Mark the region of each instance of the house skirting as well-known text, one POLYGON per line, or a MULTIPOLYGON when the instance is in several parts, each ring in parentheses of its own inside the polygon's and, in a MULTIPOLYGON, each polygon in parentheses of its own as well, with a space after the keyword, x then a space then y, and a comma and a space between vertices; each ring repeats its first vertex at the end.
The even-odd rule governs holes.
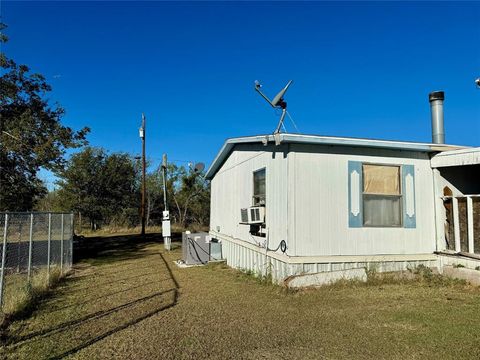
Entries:
POLYGON ((463 256, 456 254, 452 254, 440 253, 438 255, 439 269, 443 269, 444 266, 464 267, 470 269, 476 269, 476 270, 480 269, 480 258, 478 259, 463 256))
POLYGON ((235 238, 211 231, 211 235, 222 242, 222 256, 232 268, 253 272, 258 276, 271 276, 274 282, 281 283, 289 276, 331 271, 345 270, 359 268, 374 269, 379 272, 400 271, 414 268, 420 265, 428 267, 439 267, 437 254, 387 255, 355 256, 304 256, 292 257, 272 251, 267 251, 263 248, 235 238))

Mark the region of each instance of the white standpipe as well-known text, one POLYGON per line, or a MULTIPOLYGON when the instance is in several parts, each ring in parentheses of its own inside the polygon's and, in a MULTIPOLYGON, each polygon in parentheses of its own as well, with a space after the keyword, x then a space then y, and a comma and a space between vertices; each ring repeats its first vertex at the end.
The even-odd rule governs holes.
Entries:
POLYGON ((164 203, 165 208, 164 208, 162 220, 162 233, 164 240, 164 246, 165 250, 170 251, 171 247, 171 233, 170 218, 168 209, 167 190, 167 155, 163 153, 162 162, 162 168, 161 166, 162 171, 163 181, 164 203))

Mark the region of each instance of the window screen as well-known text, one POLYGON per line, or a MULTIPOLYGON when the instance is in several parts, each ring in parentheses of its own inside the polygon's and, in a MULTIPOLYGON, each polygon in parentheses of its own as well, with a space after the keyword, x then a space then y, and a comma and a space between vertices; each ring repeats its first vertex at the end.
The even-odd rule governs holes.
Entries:
POLYGON ((400 182, 400 166, 390 166, 363 164, 363 222, 365 226, 375 226, 394 227, 402 225, 402 198, 400 182))
POLYGON ((266 199, 266 171, 265 169, 266 168, 253 172, 253 206, 265 205, 266 199))

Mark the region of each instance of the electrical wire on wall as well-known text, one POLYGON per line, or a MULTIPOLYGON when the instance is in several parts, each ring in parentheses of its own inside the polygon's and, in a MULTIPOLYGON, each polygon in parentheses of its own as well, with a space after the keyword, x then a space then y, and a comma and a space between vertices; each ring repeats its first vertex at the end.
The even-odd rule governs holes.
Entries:
POLYGON ((278 252, 276 251, 281 250, 283 254, 287 250, 287 246, 285 240, 281 240, 279 244, 276 249, 273 249, 267 248, 268 251, 278 252))
POLYGON ((209 256, 209 258, 213 259, 215 261, 219 261, 223 259, 219 259, 215 258, 208 252, 201 247, 199 246, 197 247, 195 242, 187 235, 187 239, 190 243, 192 246, 189 248, 190 254, 194 259, 194 257, 192 253, 192 248, 194 249, 196 254, 195 254, 197 259, 203 264, 205 264, 209 262, 207 261, 202 261, 200 260, 200 256, 198 253, 197 248, 209 256))
POLYGON ((265 248, 265 243, 260 242, 255 239, 251 233, 249 233, 249 235, 251 239, 255 244, 257 246, 260 248, 265 248))
POLYGON ((267 251, 278 252, 276 251, 280 250, 283 252, 281 253, 285 253, 287 249, 287 245, 285 240, 281 240, 277 248, 273 249, 269 248, 265 241, 264 243, 260 242, 259 242, 249 233, 251 239, 252 239, 256 246, 257 246, 260 248, 265 248, 266 246, 267 251))
POLYGON ((264 155, 267 152, 263 151, 259 153, 238 163, 228 168, 221 170, 223 171, 218 171, 217 174, 221 174, 225 172, 235 168, 240 165, 253 159, 260 156, 264 155))

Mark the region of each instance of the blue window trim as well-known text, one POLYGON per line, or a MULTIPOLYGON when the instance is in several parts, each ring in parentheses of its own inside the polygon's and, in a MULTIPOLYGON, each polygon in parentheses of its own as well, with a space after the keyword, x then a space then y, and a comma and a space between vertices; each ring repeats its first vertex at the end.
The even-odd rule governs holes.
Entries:
MULTIPOLYGON (((357 161, 348 161, 348 212, 349 219, 348 223, 350 228, 360 228, 364 227, 363 222, 363 199, 362 195, 363 191, 363 169, 362 171, 363 162, 357 161), (351 175, 355 170, 359 175, 358 179, 359 193, 359 211, 357 215, 352 214, 352 206, 351 202, 352 198, 352 182, 351 175)), ((399 165, 401 168, 401 179, 402 201, 403 223, 403 228, 416 228, 416 205, 415 182, 415 165, 399 165), (407 214, 407 190, 406 181, 408 175, 411 175, 413 181, 411 190, 413 193, 413 213, 411 216, 407 214)))
POLYGON ((349 223, 349 227, 356 228, 363 227, 363 217, 362 194, 362 188, 363 180, 362 167, 362 163, 358 161, 348 161, 348 201, 349 223), (357 215, 352 214, 352 206, 351 202, 352 196, 351 195, 352 188, 351 179, 351 175, 355 170, 359 175, 359 185, 358 183, 359 189, 358 193, 359 199, 359 211, 357 215))
POLYGON ((402 178, 403 200, 403 220, 404 228, 416 228, 416 205, 415 182, 415 169, 414 165, 402 165, 402 178), (413 195, 413 215, 409 216, 407 213, 407 196, 408 196, 407 192, 406 179, 409 174, 412 178, 412 187, 411 191, 413 192, 412 197, 413 195))

